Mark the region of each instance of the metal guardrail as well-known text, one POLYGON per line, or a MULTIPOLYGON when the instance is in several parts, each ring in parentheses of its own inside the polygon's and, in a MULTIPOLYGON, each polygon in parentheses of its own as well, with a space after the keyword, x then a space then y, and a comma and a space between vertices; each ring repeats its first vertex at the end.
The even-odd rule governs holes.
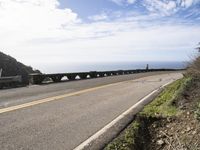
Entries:
POLYGON ((146 72, 164 71, 174 71, 183 70, 181 69, 137 69, 135 70, 126 70, 108 71, 97 71, 85 72, 67 73, 49 74, 30 74, 29 76, 31 85, 32 84, 42 84, 44 80, 48 79, 47 78, 52 80, 54 82, 61 82, 63 77, 68 77, 66 78, 70 81, 79 79, 87 79, 103 77, 111 76, 122 75, 132 74, 146 72))

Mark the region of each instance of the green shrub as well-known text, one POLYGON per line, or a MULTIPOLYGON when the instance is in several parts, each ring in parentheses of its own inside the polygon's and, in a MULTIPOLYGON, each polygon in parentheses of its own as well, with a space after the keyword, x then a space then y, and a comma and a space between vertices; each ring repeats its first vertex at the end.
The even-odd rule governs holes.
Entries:
POLYGON ((190 78, 183 78, 174 82, 165 88, 157 98, 152 102, 149 105, 145 106, 142 112, 140 112, 140 115, 151 116, 153 117, 157 115, 164 116, 172 116, 177 114, 178 110, 173 104, 178 97, 182 94, 191 82, 192 79, 190 78))
POLYGON ((124 132, 124 133, 115 139, 109 144, 106 146, 104 150, 132 150, 135 143, 135 139, 138 135, 138 131, 140 126, 139 122, 135 121, 134 122, 130 124, 130 125, 124 132))

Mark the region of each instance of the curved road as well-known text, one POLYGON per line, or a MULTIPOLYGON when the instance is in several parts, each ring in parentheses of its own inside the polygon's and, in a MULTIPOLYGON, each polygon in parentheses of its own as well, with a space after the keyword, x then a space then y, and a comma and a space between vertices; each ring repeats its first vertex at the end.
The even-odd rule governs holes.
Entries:
POLYGON ((182 74, 177 72, 153 72, 149 73, 145 73, 119 76, 85 80, 55 84, 36 86, 32 86, 24 88, 5 90, 0 91, 0 141, 0 149, 3 150, 27 149, 34 150, 54 150, 73 149, 88 138, 129 108, 150 92, 171 81, 182 77, 182 74))

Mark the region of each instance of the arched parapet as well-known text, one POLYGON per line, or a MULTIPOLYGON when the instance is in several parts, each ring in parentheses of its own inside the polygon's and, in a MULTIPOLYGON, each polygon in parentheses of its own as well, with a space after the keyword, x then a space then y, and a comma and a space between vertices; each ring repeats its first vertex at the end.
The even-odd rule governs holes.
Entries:
POLYGON ((68 81, 69 80, 67 76, 65 75, 63 75, 61 79, 61 81, 68 81))
POLYGON ((152 69, 148 69, 148 72, 152 72, 153 70, 152 69))
POLYGON ((98 75, 99 73, 99 77, 104 77, 104 72, 99 72, 98 75))
POLYGON ((141 73, 143 73, 145 71, 141 69, 140 72, 141 73))
POLYGON ((87 79, 88 77, 88 73, 80 73, 76 74, 81 78, 79 79, 87 79))
POLYGON ((118 75, 123 75, 124 74, 123 70, 119 70, 118 72, 117 70, 118 75))
POLYGON ((111 74, 111 76, 115 76, 116 75, 115 71, 112 71, 111 74))
POLYGON ((97 78, 101 77, 100 76, 98 72, 97 74, 97 78))
POLYGON ((109 73, 107 72, 101 72, 102 76, 103 77, 107 77, 109 73))
POLYGON ((129 71, 124 71, 124 74, 130 74, 129 71))
POLYGON ((30 79, 29 79, 31 84, 42 84, 43 80, 45 79, 45 75, 39 74, 31 74, 29 75, 30 79))
POLYGON ((53 75, 55 76, 50 76, 50 77, 53 81, 54 82, 61 82, 61 80, 63 76, 57 75, 53 75))
POLYGON ((29 82, 32 84, 51 83, 53 79, 53 82, 61 82, 63 77, 67 78, 64 80, 69 80, 84 79, 93 78, 102 77, 118 75, 131 74, 144 72, 161 71, 177 71, 174 69, 166 69, 160 68, 162 69, 143 69, 129 70, 125 70, 107 71, 97 71, 85 72, 69 73, 51 74, 30 74, 29 77, 29 82))
POLYGON ((96 71, 93 71, 89 72, 90 79, 91 78, 97 78, 98 77, 98 73, 96 71))
POLYGON ((137 68, 136 73, 141 73, 141 71, 142 70, 138 69, 137 68))
POLYGON ((70 80, 75 80, 77 75, 78 74, 70 73, 68 75, 67 73, 67 78, 70 80))
POLYGON ((104 73, 106 73, 106 76, 111 76, 112 72, 108 71, 104 73))

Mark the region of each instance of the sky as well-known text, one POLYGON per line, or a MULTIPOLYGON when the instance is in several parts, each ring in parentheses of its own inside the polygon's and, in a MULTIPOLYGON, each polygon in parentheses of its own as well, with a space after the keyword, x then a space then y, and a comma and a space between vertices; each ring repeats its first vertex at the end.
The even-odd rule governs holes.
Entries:
POLYGON ((0 51, 10 55, 22 62, 35 68, 48 72, 51 66, 67 65, 81 63, 129 62, 146 61, 144 62, 159 61, 165 62, 168 61, 189 61, 195 52, 194 48, 200 41, 200 0, 0 0, 0 51))

